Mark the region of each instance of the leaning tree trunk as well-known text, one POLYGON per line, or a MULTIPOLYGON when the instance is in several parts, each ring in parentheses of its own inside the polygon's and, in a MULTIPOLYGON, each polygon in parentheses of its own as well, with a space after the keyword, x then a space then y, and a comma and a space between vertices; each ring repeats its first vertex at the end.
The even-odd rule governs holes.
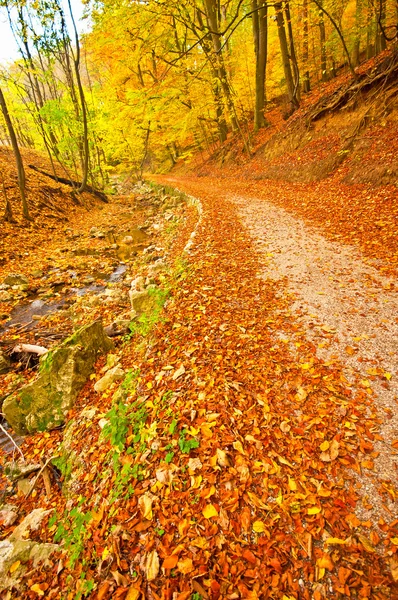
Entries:
POLYGON ((8 110, 2 90, 0 89, 0 105, 7 126, 16 162, 17 168, 18 183, 22 200, 23 214, 24 218, 28 220, 33 220, 30 215, 25 192, 25 173, 21 154, 15 132, 8 110))
POLYGON ((254 124, 255 130, 265 127, 266 123, 264 112, 266 101, 266 91, 265 87, 266 79, 267 50, 268 32, 267 11, 268 7, 264 0, 252 0, 253 20, 253 33, 256 62, 255 91, 255 105, 254 124))

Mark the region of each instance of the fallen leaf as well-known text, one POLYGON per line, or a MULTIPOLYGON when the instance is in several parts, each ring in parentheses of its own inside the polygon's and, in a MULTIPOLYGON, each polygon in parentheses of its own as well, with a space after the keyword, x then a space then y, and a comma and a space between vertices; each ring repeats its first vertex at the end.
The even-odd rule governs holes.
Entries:
POLYGON ((152 494, 146 493, 139 497, 138 504, 143 518, 147 520, 151 520, 153 516, 152 507, 153 502, 154 498, 152 494))
POLYGON ((309 515, 315 515, 320 513, 321 512, 321 508, 315 506, 313 507, 308 508, 307 513, 309 515))
POLYGON ((210 518, 218 516, 218 512, 215 507, 211 504, 209 504, 203 509, 202 514, 203 514, 205 518, 210 519, 210 518))
POLYGON ((185 558, 185 559, 178 561, 177 566, 178 570, 182 573, 184 574, 188 574, 194 570, 192 559, 189 558, 185 558))
POLYGON ((162 566, 162 568, 167 569, 172 569, 177 565, 178 561, 178 556, 176 555, 170 555, 164 559, 162 566))
POLYGON ((266 531, 266 528, 265 523, 259 520, 258 520, 254 522, 252 526, 253 531, 257 533, 262 533, 266 531))
POLYGON ((145 556, 144 565, 143 569, 146 575, 148 581, 153 581, 157 577, 159 570, 159 559, 157 551, 153 550, 145 556))
POLYGON ((186 372, 184 365, 181 365, 175 372, 172 377, 172 378, 174 381, 176 380, 186 372))
POLYGON ((141 593, 140 589, 138 588, 133 584, 129 589, 126 596, 125 600, 138 600, 139 597, 141 593))

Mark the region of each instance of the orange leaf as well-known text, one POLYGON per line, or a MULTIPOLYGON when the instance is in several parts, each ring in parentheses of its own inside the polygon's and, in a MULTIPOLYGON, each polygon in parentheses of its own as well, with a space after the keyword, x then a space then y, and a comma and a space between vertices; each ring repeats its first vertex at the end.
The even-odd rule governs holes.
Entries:
POLYGON ((164 569, 172 569, 177 566, 178 560, 178 556, 176 555, 172 555, 167 557, 164 559, 162 566, 164 569))

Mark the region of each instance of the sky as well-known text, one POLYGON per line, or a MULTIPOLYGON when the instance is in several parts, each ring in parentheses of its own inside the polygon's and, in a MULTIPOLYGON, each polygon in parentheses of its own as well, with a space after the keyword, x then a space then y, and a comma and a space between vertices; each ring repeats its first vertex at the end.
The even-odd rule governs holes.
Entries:
MULTIPOLYGON (((14 60, 19 57, 18 50, 9 26, 6 12, 4 8, 0 8, 0 63, 4 65, 14 60)), ((79 33, 87 31, 87 21, 79 21, 83 12, 83 5, 81 0, 71 0, 72 8, 79 33)), ((60 0, 67 16, 69 13, 68 6, 66 0, 60 0)))

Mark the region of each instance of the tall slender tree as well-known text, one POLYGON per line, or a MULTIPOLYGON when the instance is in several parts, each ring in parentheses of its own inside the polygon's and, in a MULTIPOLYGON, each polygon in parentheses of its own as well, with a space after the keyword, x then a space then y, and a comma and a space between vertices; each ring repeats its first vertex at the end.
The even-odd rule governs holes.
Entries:
POLYGON ((0 87, 0 105, 7 128, 11 142, 16 162, 17 170, 18 184, 21 196, 23 217, 28 220, 32 221, 33 220, 30 214, 28 203, 26 197, 25 183, 26 183, 24 167, 16 135, 8 110, 4 95, 2 90, 0 87))

